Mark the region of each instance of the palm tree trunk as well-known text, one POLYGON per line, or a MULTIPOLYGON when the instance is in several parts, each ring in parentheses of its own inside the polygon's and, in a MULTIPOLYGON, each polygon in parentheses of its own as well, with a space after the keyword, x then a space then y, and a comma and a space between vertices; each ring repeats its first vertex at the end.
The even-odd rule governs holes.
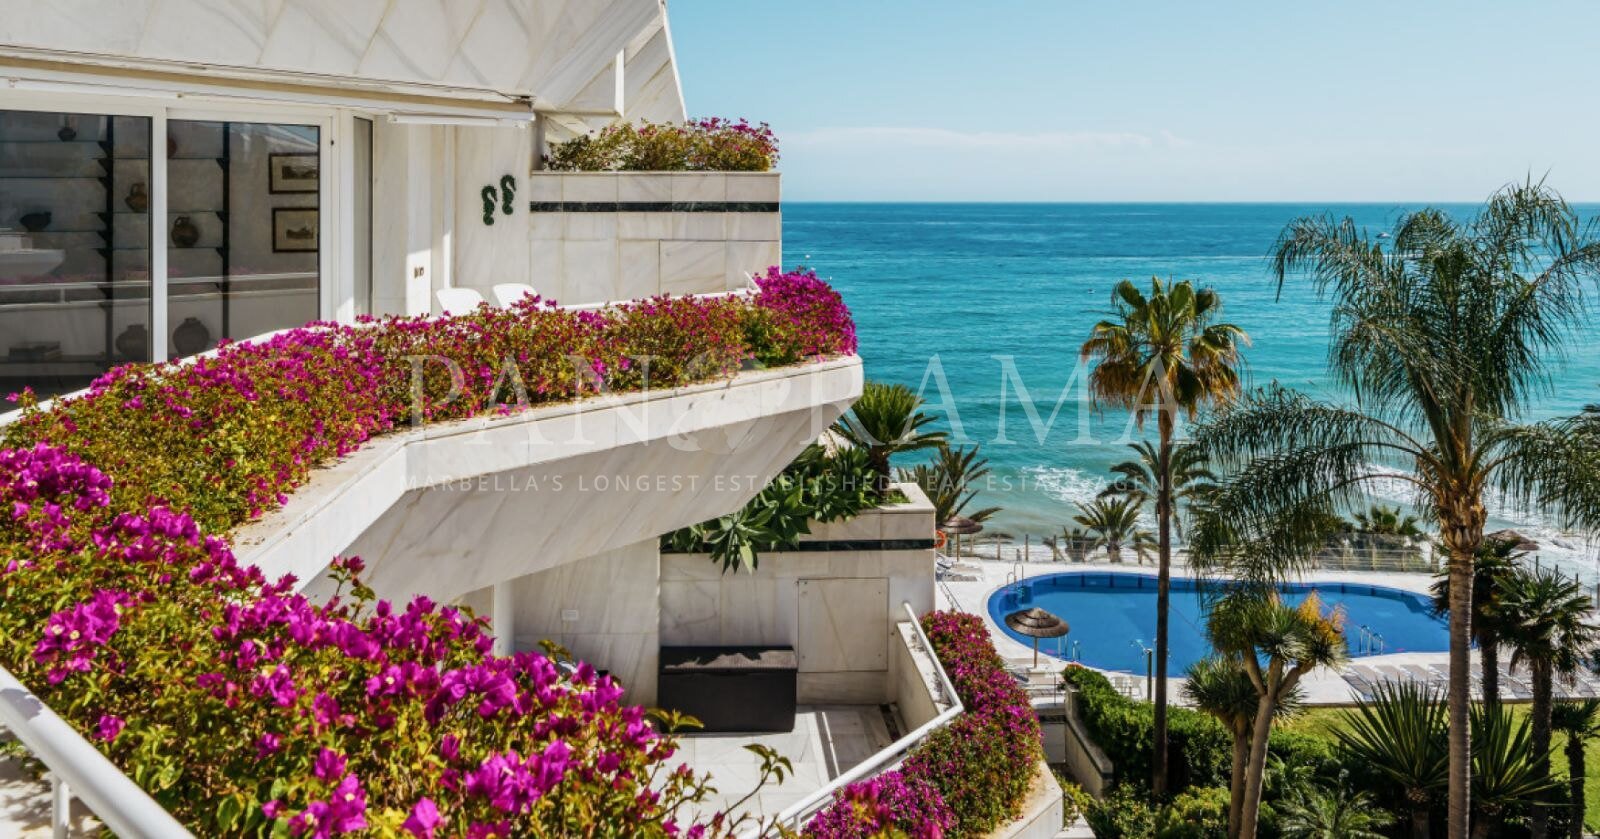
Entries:
POLYGON ((1476 543, 1471 544, 1470 529, 1447 520, 1443 529, 1450 547, 1449 570, 1449 631, 1448 734, 1449 753, 1448 768, 1448 819, 1447 836, 1451 839, 1467 839, 1470 819, 1470 652, 1471 596, 1476 543))
POLYGON ((1155 650, 1155 677, 1153 734, 1154 744, 1152 790, 1157 801, 1163 801, 1167 790, 1168 736, 1168 700, 1167 665, 1168 653, 1171 547, 1171 479, 1173 419, 1170 411, 1163 409, 1159 417, 1160 449, 1157 466, 1158 488, 1156 508, 1159 533, 1157 602, 1155 650))
POLYGON ((1569 802, 1570 816, 1569 839, 1583 839, 1586 815, 1586 804, 1584 796, 1586 768, 1585 764, 1584 739, 1581 731, 1570 731, 1565 749, 1569 772, 1569 802))
POLYGON ((1230 799, 1228 837, 1235 839, 1239 834, 1240 825, 1244 800, 1246 771, 1250 745, 1248 725, 1241 721, 1231 724, 1233 741, 1232 756, 1232 773, 1230 777, 1230 799))
MULTIPOLYGON (((1550 749, 1553 682, 1552 664, 1548 659, 1532 661, 1533 682, 1532 729, 1532 750, 1536 772, 1541 777, 1548 777, 1550 769, 1549 753, 1550 749)), ((1532 802, 1529 829, 1531 839, 1547 839, 1549 811, 1545 796, 1541 794, 1532 802)))
POLYGON ((1480 640, 1481 677, 1484 704, 1491 707, 1499 705, 1498 636, 1491 631, 1479 632, 1480 640))
POLYGON ((1430 809, 1426 804, 1419 806, 1413 806, 1410 812, 1413 839, 1430 839, 1431 834, 1430 819, 1430 809))
POLYGON ((1275 687, 1269 683, 1267 693, 1261 696, 1253 723, 1248 764, 1245 775, 1245 788, 1240 822, 1239 839, 1254 839, 1257 831, 1264 778, 1264 770, 1267 754, 1274 708, 1276 704, 1275 687))

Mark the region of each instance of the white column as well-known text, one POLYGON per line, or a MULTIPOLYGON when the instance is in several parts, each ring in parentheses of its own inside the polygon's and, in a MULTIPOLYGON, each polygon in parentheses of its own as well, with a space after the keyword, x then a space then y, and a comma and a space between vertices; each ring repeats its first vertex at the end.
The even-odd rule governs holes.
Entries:
POLYGON ((494 633, 494 645, 492 651, 495 656, 510 656, 514 651, 514 633, 515 629, 514 606, 512 595, 512 581, 508 580, 492 585, 492 626, 494 633))

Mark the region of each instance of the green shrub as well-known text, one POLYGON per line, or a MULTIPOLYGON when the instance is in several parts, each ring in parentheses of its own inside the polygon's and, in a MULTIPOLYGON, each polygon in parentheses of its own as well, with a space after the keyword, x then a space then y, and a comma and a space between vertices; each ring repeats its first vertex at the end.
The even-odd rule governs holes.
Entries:
POLYGON ((1092 802, 1084 816, 1097 839, 1149 839, 1155 835, 1158 814, 1148 801, 1148 792, 1141 788, 1130 784, 1123 784, 1112 789, 1105 799, 1092 802))
MULTIPOLYGON (((1153 705, 1120 695, 1104 675, 1088 668, 1069 666, 1062 675, 1077 691, 1077 707, 1091 738, 1112 760, 1117 781, 1147 787, 1152 773, 1153 705)), ((1189 709, 1169 708, 1169 788, 1177 792, 1189 787, 1227 787, 1231 768, 1231 739, 1221 724, 1211 717, 1189 709)), ((1269 741, 1269 751, 1287 765, 1302 768, 1310 776, 1326 779, 1336 777, 1341 767, 1339 754, 1330 740, 1314 733, 1274 730, 1269 741)))
POLYGON ((1158 839, 1224 839, 1227 833, 1230 793, 1226 787, 1193 787, 1179 794, 1168 807, 1163 808, 1157 820, 1155 835, 1158 839))
POLYGON ((766 123, 752 125, 748 121, 707 118, 691 120, 684 124, 622 123, 608 126, 593 136, 581 136, 569 141, 553 144, 545 160, 551 171, 769 171, 778 161, 778 143, 766 123))
POLYGON ((1085 815, 1094 802, 1093 797, 1078 784, 1070 780, 1058 770, 1052 768, 1052 772, 1063 793, 1063 827, 1072 825, 1080 815, 1085 815))

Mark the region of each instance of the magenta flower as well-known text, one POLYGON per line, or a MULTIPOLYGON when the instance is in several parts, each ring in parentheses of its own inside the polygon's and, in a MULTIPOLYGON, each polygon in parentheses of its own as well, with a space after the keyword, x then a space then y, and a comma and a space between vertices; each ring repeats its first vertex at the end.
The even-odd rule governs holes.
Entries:
POLYGON ((102 714, 97 722, 96 735, 101 741, 109 743, 114 741, 124 728, 126 723, 122 718, 114 715, 102 714))
POLYGON ((421 797, 411 809, 409 816, 402 824, 402 829, 407 830, 419 839, 434 839, 436 828, 441 824, 443 820, 435 803, 429 797, 421 797))

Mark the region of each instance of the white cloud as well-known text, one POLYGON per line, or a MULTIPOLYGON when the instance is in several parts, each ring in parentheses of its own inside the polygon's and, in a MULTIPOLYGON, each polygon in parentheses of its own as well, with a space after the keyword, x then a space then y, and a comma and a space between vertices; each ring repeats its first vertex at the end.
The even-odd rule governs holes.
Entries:
POLYGON ((1003 151, 1021 153, 1054 153, 1127 149, 1184 148, 1193 144, 1165 129, 1155 136, 1134 132, 1095 132, 1091 131, 1031 132, 963 131, 945 128, 860 126, 856 127, 830 127, 786 134, 783 139, 785 144, 816 149, 844 147, 860 150, 882 147, 930 149, 1003 151))

